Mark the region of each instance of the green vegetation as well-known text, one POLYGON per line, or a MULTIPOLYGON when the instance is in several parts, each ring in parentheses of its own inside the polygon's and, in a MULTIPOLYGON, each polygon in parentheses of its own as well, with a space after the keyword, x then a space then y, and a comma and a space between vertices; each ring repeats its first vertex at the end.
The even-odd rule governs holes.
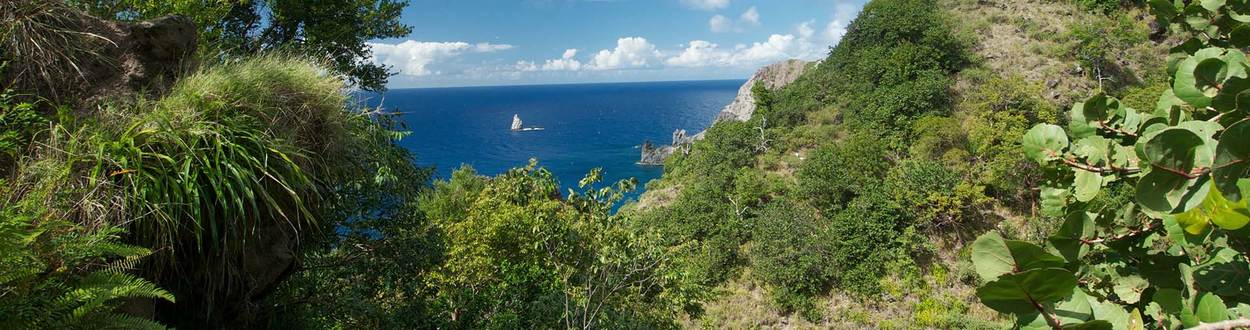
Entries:
POLYGON ((1149 326, 1161 328, 1192 327, 1250 316, 1250 297, 1245 296, 1247 277, 1245 226, 1250 220, 1246 202, 1250 189, 1250 145, 1250 120, 1237 100, 1245 89, 1250 62, 1239 49, 1250 43, 1250 37, 1239 32, 1250 27, 1242 17, 1243 7, 1217 2, 1187 5, 1151 2, 1157 20, 1172 29, 1198 36, 1173 49, 1168 61, 1172 87, 1162 92, 1154 109, 1139 111, 1101 93, 1074 105, 1068 116, 1068 129, 1049 124, 1035 125, 1022 139, 1027 157, 1047 167, 1049 177, 1042 189, 1043 204, 1064 215, 1063 226, 1042 245, 1004 239, 993 233, 983 235, 973 246, 973 261, 985 283, 976 293, 984 304, 1000 312, 1015 315, 1021 327, 1058 329, 1070 326, 1127 329, 1149 326), (1133 190, 1132 199, 1109 197, 1110 203, 1097 200, 1102 195, 1117 196, 1125 189, 1133 190))
POLYGON ((637 182, 601 183, 598 169, 566 192, 537 161, 490 178, 464 166, 445 181, 430 182, 430 170, 413 166, 414 156, 394 142, 406 134, 390 114, 354 104, 348 88, 380 89, 388 73, 368 61, 363 41, 408 33, 395 19, 404 5, 394 1, 129 1, 1 2, 4 91, 0 102, 0 324, 28 327, 88 327, 503 328, 747 328, 782 324, 804 328, 1056 328, 1169 329, 1250 317, 1247 258, 1249 122, 1240 98, 1250 86, 1250 63, 1240 50, 1250 45, 1244 2, 1150 2, 1159 23, 1177 33, 1170 57, 1153 44, 1141 3, 1116 1, 1012 2, 1007 6, 971 0, 874 0, 866 6, 828 57, 782 88, 752 85, 757 109, 750 121, 718 121, 699 142, 675 154, 641 200, 612 211, 637 182), (99 36, 80 33, 90 18, 73 6, 113 20, 130 21, 186 13, 199 24, 201 66, 155 94, 81 95, 73 64, 94 58, 99 36), (1059 104, 1092 93, 1067 112, 1059 104))

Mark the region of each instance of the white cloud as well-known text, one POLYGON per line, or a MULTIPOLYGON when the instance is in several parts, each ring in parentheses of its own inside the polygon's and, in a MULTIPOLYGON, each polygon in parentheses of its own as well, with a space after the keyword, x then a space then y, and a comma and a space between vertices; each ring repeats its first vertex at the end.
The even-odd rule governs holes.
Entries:
POLYGON ((814 35, 815 31, 811 26, 815 21, 807 21, 800 24, 796 29, 801 39, 810 39, 814 35))
POLYGON ((603 70, 636 67, 641 67, 647 65, 649 59, 661 56, 654 46, 644 38, 640 37, 628 37, 618 39, 616 48, 612 50, 599 50, 588 64, 590 69, 599 70, 603 70))
POLYGON ((576 71, 582 69, 582 63, 574 58, 579 50, 576 49, 567 49, 560 59, 551 59, 547 60, 542 67, 542 70, 547 71, 576 71))
POLYGON ((528 72, 537 71, 539 68, 534 62, 530 61, 517 61, 514 67, 519 71, 528 72))
POLYGON ((703 10, 712 10, 724 8, 728 6, 731 0, 681 0, 682 3, 690 7, 703 10))
POLYGON ((422 42, 410 40, 397 44, 371 43, 366 44, 371 48, 373 54, 372 59, 375 63, 393 66, 399 70, 400 74, 414 76, 436 75, 442 72, 431 70, 428 66, 437 61, 453 58, 467 52, 480 53, 494 52, 513 48, 513 45, 484 43, 470 44, 466 42, 422 42))
POLYGON ((702 40, 693 40, 683 52, 676 56, 671 57, 665 60, 665 63, 671 66, 684 67, 697 67, 717 65, 720 66, 728 65, 730 54, 724 51, 718 50, 718 45, 702 40))
POLYGON ((760 25, 760 16, 756 7, 752 5, 748 10, 741 14, 740 17, 741 22, 752 25, 760 25))
POLYGON ((824 37, 832 43, 838 42, 847 33, 847 27, 850 22, 858 13, 860 8, 850 4, 843 3, 837 5, 835 8, 834 18, 826 26, 824 32, 824 37))
POLYGON ((713 16, 709 21, 709 26, 711 31, 715 33, 729 32, 732 28, 732 24, 731 20, 724 16, 719 14, 713 16))

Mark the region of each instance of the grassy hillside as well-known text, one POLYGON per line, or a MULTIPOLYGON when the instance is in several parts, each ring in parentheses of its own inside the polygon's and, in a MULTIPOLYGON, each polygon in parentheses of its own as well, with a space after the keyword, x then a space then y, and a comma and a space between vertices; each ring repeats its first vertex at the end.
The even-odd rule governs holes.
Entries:
POLYGON ((1148 15, 1141 5, 1043 1, 879 0, 868 4, 827 58, 790 85, 767 93, 752 121, 718 123, 690 154, 668 160, 663 178, 651 183, 638 204, 624 208, 678 241, 698 242, 691 270, 718 292, 702 310, 690 315, 685 324, 694 327, 903 328, 1003 328, 1013 322, 982 306, 974 295, 978 282, 965 247, 980 233, 995 229, 1017 239, 1040 241, 1053 232, 1060 220, 1041 212, 1035 189, 1042 179, 1038 166, 1025 158, 1018 141, 1034 123, 1062 121, 1061 108, 1098 91, 1116 95, 1140 108, 1149 108, 1167 82, 1161 68, 1169 43, 1151 41, 1148 15))

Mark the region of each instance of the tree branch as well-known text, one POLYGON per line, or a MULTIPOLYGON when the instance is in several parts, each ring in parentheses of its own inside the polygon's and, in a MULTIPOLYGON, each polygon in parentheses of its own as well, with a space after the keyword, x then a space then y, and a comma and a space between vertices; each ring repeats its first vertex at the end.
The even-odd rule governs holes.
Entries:
POLYGON ((1250 319, 1244 318, 1240 318, 1235 320, 1229 320, 1212 323, 1207 323, 1188 329, 1191 330, 1219 330, 1242 329, 1250 328, 1250 319))

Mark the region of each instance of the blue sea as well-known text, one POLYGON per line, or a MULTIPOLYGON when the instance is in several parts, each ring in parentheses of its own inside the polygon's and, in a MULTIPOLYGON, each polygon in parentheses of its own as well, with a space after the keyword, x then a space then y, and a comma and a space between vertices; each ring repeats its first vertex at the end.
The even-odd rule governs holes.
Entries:
POLYGON ((418 89, 393 89, 382 95, 368 95, 368 103, 403 113, 402 119, 412 134, 400 142, 415 152, 419 166, 434 166, 438 179, 445 179, 462 164, 472 165, 480 174, 495 175, 514 167, 524 167, 532 157, 556 176, 563 187, 576 189, 577 182, 593 168, 602 166, 605 184, 632 177, 639 180, 639 190, 628 197, 637 197, 645 183, 662 175, 662 167, 636 165, 640 155, 639 145, 646 140, 663 144, 670 143, 673 130, 684 129, 693 134, 708 127, 721 109, 733 99, 743 80, 700 81, 438 88, 418 89), (521 118, 525 127, 543 127, 541 131, 512 132, 510 126, 514 114, 521 118))

